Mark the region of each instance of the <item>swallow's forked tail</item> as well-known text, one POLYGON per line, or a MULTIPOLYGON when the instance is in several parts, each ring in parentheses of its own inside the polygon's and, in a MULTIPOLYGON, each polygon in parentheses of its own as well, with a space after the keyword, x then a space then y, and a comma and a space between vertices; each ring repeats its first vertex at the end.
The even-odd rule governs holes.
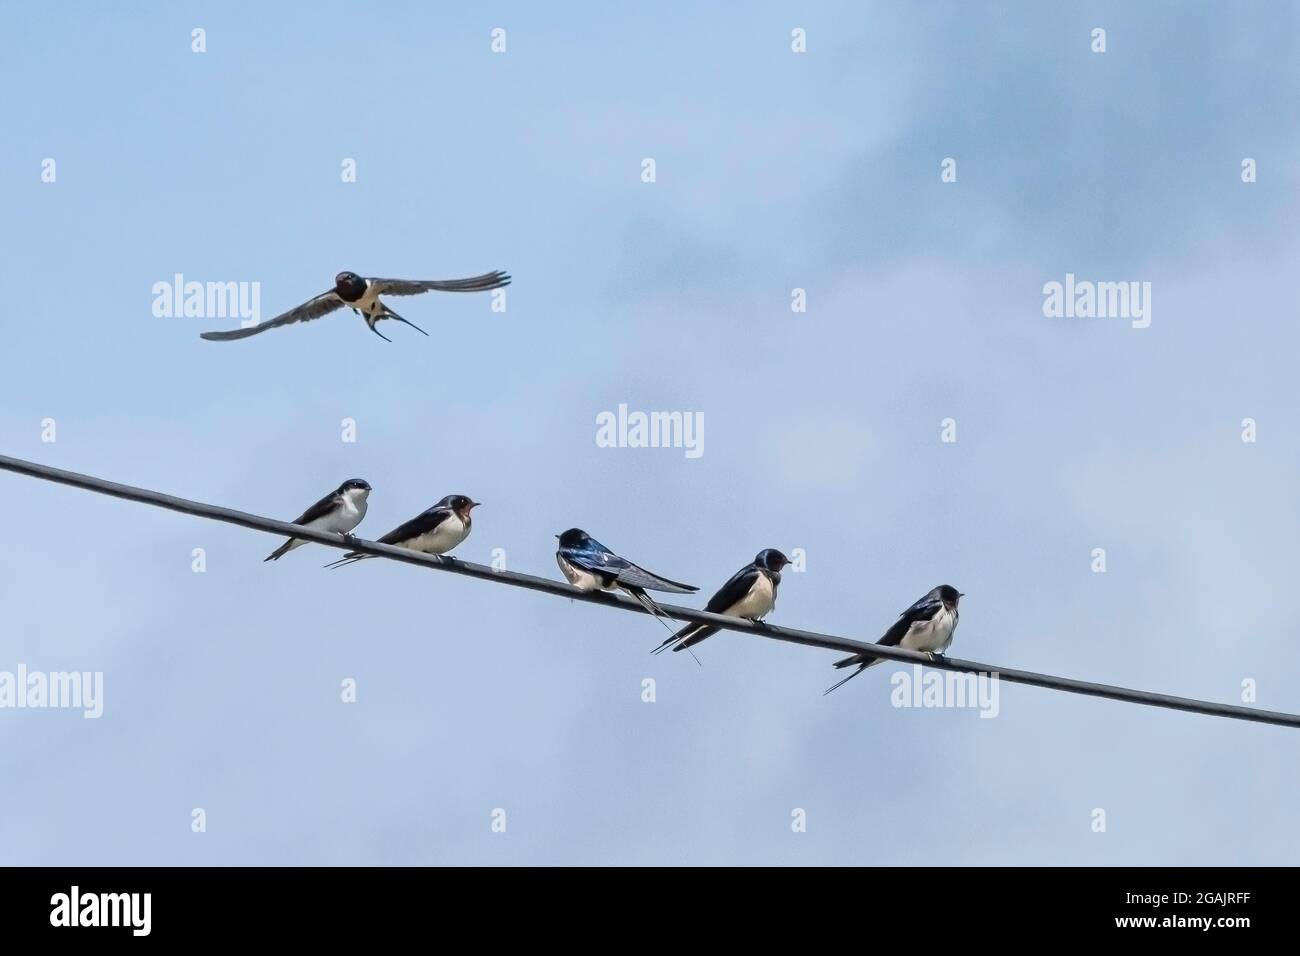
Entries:
POLYGON ((833 685, 824 692, 823 696, 833 691, 861 673, 866 669, 880 663, 884 659, 879 657, 866 657, 860 654, 854 654, 840 660, 834 664, 835 669, 840 669, 856 665, 858 669, 833 685))
POLYGON ((334 569, 364 560, 374 556, 358 553, 360 552, 349 552, 341 558, 324 566, 326 568, 334 569))
POLYGON ((652 654, 658 654, 665 650, 678 641, 682 633, 690 629, 690 625, 681 631, 672 634, 658 646, 651 651, 652 654))
MULTIPOLYGON (((823 692, 823 696, 827 695, 863 672, 870 664, 866 662, 860 662, 857 670, 855 670, 847 676, 834 684, 823 692)), ((847 666, 847 662, 840 662, 835 665, 838 668, 843 666, 847 666)))
POLYGON ((383 305, 384 311, 376 318, 390 318, 406 324, 427 337, 428 333, 424 330, 395 312, 386 305, 383 305))
POLYGON ((634 598, 646 609, 648 613, 665 626, 670 633, 674 633, 673 625, 669 623, 662 610, 656 602, 652 599, 641 588, 624 587, 625 592, 634 598))
MULTIPOLYGON (((656 654, 663 650, 667 645, 677 640, 678 636, 663 609, 640 588, 628 588, 624 586, 625 590, 639 601, 647 611, 664 625, 671 635, 664 643, 652 651, 652 654, 656 654)), ((690 655, 701 668, 702 663, 691 650, 690 655)))
POLYGON ((718 633, 720 629, 716 627, 707 625, 703 626, 697 625, 693 633, 685 635, 677 644, 673 649, 676 652, 684 650, 688 650, 693 646, 718 633))
POLYGON ((651 652, 657 654, 671 647, 674 652, 685 650, 689 651, 692 646, 701 642, 719 631, 717 627, 695 623, 691 623, 680 629, 651 652))
POLYGON ((289 539, 264 559, 264 562, 269 561, 277 560, 294 547, 299 539, 289 539))

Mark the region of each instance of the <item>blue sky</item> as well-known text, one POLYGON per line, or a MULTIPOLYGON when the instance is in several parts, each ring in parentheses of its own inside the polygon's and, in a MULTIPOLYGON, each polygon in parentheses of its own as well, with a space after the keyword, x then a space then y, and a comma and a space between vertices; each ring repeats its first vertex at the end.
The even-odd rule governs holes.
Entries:
MULTIPOLYGON (((1295 267, 1300 29, 1292 4, 759 4, 749 12, 674 2, 643 8, 393 5, 329 4, 27 8, 11 12, 0 180, 10 306, 0 416, 4 453, 288 519, 347 476, 375 485, 363 535, 374 537, 452 491, 485 501, 460 557, 555 576, 552 534, 576 524, 649 567, 711 591, 760 548, 805 549, 807 572, 787 575, 773 621, 873 640, 911 600, 942 581, 967 592, 953 653, 966 658, 1234 703, 1253 678, 1262 708, 1300 710, 1290 599, 1296 577, 1295 267), (260 282, 263 318, 327 288, 341 268, 377 276, 458 277, 498 268, 514 274, 504 315, 484 296, 407 299, 401 311, 434 338, 397 326, 386 345, 348 313, 231 344, 200 341, 213 320, 153 317, 151 286, 172 279, 260 282), (1044 317, 1042 286, 1065 277, 1153 283, 1152 323, 1044 317), (595 416, 618 407, 703 413, 706 450, 597 448, 595 416), (507 29, 507 53, 489 51, 492 28, 507 29), (790 52, 792 28, 806 29, 808 53, 790 52), (957 159, 957 182, 939 182, 944 157, 957 159), (1107 29, 1107 52, 1090 51, 1092 28, 1107 29), (942 419, 956 419, 958 442, 940 442, 942 419), (192 28, 206 29, 207 53, 191 53, 192 28), (807 313, 790 311, 793 288, 807 289, 807 313), (1258 182, 1241 182, 1243 158, 1257 160, 1258 182), (358 182, 340 182, 343 159, 356 159, 358 182), (340 441, 341 419, 357 421, 357 442, 340 441)), ((833 654, 728 634, 710 640, 692 661, 648 655, 662 633, 649 619, 377 561, 331 573, 318 547, 263 565, 272 537, 3 475, 9 545, 0 555, 1 669, 103 671, 105 714, 0 709, 0 862, 19 864, 806 864, 1283 864, 1297 860, 1295 732, 1003 685, 999 715, 892 708, 885 667, 823 699, 833 654), (357 680, 357 703, 339 701, 342 679, 357 680)))

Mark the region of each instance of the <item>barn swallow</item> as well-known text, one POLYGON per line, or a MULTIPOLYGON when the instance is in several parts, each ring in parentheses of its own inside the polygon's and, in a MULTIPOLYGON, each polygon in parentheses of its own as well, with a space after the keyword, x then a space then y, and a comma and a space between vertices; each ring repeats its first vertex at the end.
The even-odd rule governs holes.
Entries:
MULTIPOLYGON (((704 611, 743 618, 759 622, 774 609, 782 569, 791 563, 782 552, 769 548, 759 552, 755 559, 732 576, 706 604, 704 611)), ((692 623, 679 630, 652 652, 657 654, 671 645, 674 652, 689 648, 708 638, 720 629, 714 626, 692 623)))
POLYGON ((566 579, 579 590, 588 591, 620 589, 632 596, 652 615, 664 621, 662 610, 645 592, 651 590, 673 593, 695 593, 698 587, 672 581, 654 574, 616 554, 581 530, 574 528, 556 536, 560 543, 556 552, 557 562, 566 579))
POLYGON ((394 319, 409 325, 424 334, 428 334, 389 308, 378 296, 385 295, 398 296, 419 294, 431 291, 460 292, 488 291, 506 286, 512 280, 506 272, 496 271, 471 278, 452 280, 406 280, 362 277, 350 271, 338 273, 333 288, 282 314, 252 327, 201 333, 201 338, 216 341, 242 339, 273 328, 318 318, 344 307, 349 307, 364 318, 368 327, 386 341, 391 341, 376 328, 377 322, 382 319, 394 319))
MULTIPOLYGON (((465 540, 471 529, 471 511, 480 504, 463 495, 448 495, 433 506, 378 539, 379 543, 435 555, 444 555, 465 540)), ((344 566, 374 556, 356 552, 349 552, 341 558, 327 565, 331 568, 344 566)))
MULTIPOLYGON (((900 647, 925 653, 933 660, 950 646, 959 618, 958 603, 963 594, 949 585, 939 585, 909 607, 876 643, 880 645, 900 647)), ((828 694, 883 659, 856 653, 837 662, 833 666, 838 669, 856 665, 858 669, 826 690, 823 694, 828 694)))
MULTIPOLYGON (((366 513, 368 496, 372 489, 366 481, 361 479, 349 479, 341 484, 338 488, 315 503, 292 523, 316 530, 341 534, 347 536, 362 520, 366 513)), ((303 539, 291 538, 264 559, 270 561, 277 560, 288 552, 309 542, 303 539)))

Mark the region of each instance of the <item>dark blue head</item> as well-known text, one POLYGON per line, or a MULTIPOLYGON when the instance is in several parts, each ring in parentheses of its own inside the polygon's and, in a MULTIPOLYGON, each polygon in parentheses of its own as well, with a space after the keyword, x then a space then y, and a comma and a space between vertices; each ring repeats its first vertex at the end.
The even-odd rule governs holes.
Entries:
POLYGON ((572 528, 560 535, 555 536, 559 539, 559 546, 561 550, 567 550, 575 552, 585 552, 590 554, 611 553, 605 546, 581 529, 572 528))
POLYGON ((369 493, 372 489, 370 485, 363 479, 349 479, 341 484, 338 489, 338 493, 342 493, 350 491, 369 493))
POLYGON ((462 520, 466 519, 473 508, 481 504, 464 495, 453 494, 444 497, 433 507, 441 509, 449 509, 456 513, 462 520))
POLYGON ((584 548, 591 544, 593 539, 583 530, 575 528, 571 528, 557 536, 560 548, 573 549, 579 549, 584 548))
POLYGON ((334 290, 336 294, 346 302, 354 302, 361 298, 366 289, 366 283, 364 279, 355 273, 347 271, 336 274, 334 290))
POLYGON ((940 599, 944 606, 950 609, 954 609, 958 606, 959 600, 964 595, 951 586, 947 585, 940 585, 934 589, 934 593, 940 599))
POLYGON ((755 565, 773 572, 779 572, 792 562, 779 550, 769 548, 759 552, 755 559, 755 565))

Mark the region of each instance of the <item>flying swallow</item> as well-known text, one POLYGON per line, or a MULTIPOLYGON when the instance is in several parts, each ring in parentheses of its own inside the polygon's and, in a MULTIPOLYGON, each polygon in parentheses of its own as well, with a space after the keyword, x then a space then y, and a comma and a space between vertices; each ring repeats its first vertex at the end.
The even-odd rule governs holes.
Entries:
MULTIPOLYGON (((443 556, 462 542, 470 533, 472 521, 470 511, 481 504, 463 495, 448 495, 433 506, 379 538, 377 542, 415 551, 443 556)), ((344 566, 374 556, 356 552, 349 552, 339 559, 325 566, 331 568, 344 566)))
MULTIPOLYGON (((368 496, 372 489, 366 481, 361 479, 349 479, 341 484, 338 488, 315 503, 292 523, 316 530, 347 535, 359 524, 366 514, 368 496)), ((277 560, 288 552, 310 542, 297 538, 291 538, 264 559, 268 561, 277 560)))
MULTIPOLYGON (((925 653, 933 660, 950 646, 959 618, 958 603, 963 594, 949 585, 939 585, 909 607, 876 643, 880 645, 900 647, 925 653)), ((856 654, 834 663, 836 669, 857 665, 858 669, 826 690, 823 694, 828 694, 882 659, 856 654)))
MULTIPOLYGON (((769 548, 759 552, 755 559, 732 576, 706 604, 704 611, 743 618, 759 622, 774 609, 782 569, 792 562, 780 551, 769 548)), ((694 623, 687 625, 663 642, 653 653, 659 653, 671 645, 674 652, 684 650, 708 638, 720 629, 713 626, 694 623)))
POLYGON ((506 286, 512 280, 506 272, 497 271, 470 278, 451 280, 409 280, 362 277, 350 271, 338 273, 333 288, 282 314, 252 327, 224 331, 202 332, 200 338, 216 341, 241 339, 274 328, 298 322, 313 320, 347 306, 364 318, 368 327, 386 341, 391 341, 376 328, 377 322, 382 319, 394 319, 409 325, 424 334, 428 334, 389 308, 379 297, 383 295, 398 296, 419 294, 431 291, 458 292, 488 291, 506 286))
POLYGON ((654 574, 616 554, 581 530, 574 528, 556 536, 560 542, 556 552, 557 562, 566 579, 579 590, 586 591, 621 589, 636 599, 650 614, 663 621, 662 610, 645 592, 651 590, 673 593, 695 593, 699 588, 672 581, 654 574))

